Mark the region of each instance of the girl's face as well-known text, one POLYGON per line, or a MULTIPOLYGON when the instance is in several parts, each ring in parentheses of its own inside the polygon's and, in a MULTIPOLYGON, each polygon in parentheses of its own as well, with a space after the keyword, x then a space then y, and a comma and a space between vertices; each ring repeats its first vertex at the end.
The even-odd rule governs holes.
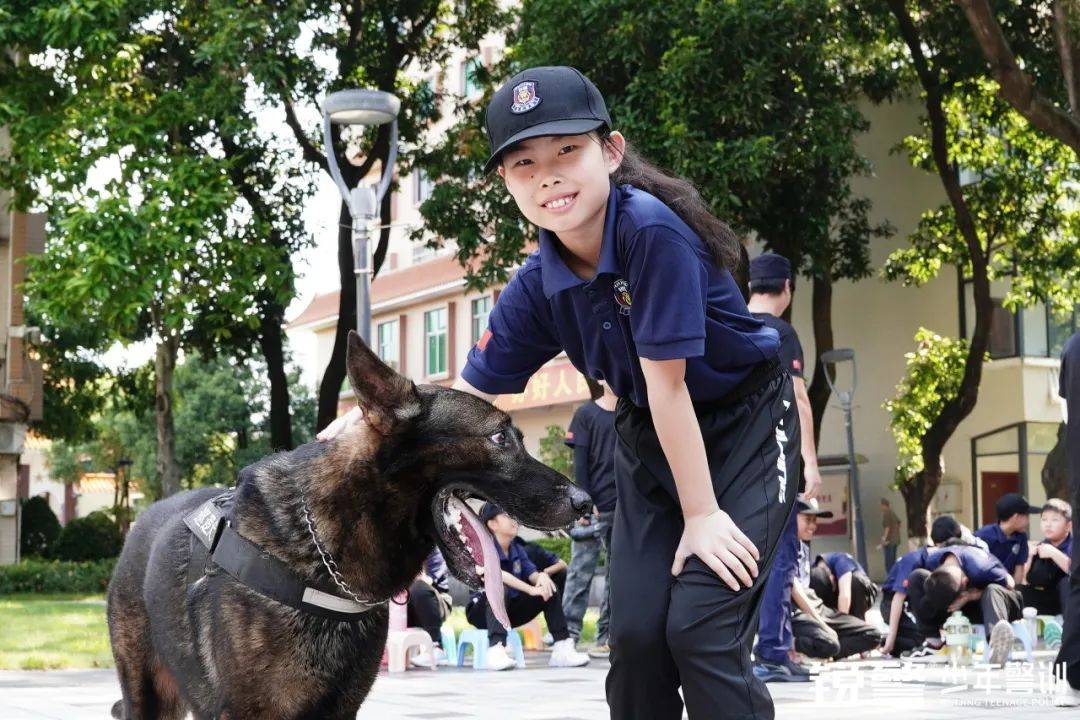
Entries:
POLYGON ((569 136, 543 136, 522 141, 503 153, 501 166, 498 171, 522 213, 533 224, 557 234, 570 233, 587 225, 605 210, 609 192, 609 175, 619 167, 625 142, 621 134, 614 132, 610 135, 614 149, 604 148, 595 133, 569 136))
POLYGON ((1040 518, 1042 534, 1046 540, 1056 543, 1064 539, 1071 529, 1071 523, 1060 513, 1053 510, 1047 510, 1042 513, 1040 518))

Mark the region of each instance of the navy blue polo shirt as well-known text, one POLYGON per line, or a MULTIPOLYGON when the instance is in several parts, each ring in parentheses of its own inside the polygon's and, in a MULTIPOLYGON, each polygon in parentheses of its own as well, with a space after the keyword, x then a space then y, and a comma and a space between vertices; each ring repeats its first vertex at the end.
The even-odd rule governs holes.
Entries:
POLYGON ((840 552, 823 553, 817 556, 815 563, 822 561, 827 565, 834 576, 837 580, 845 574, 856 572, 865 572, 861 565, 848 553, 840 552))
MULTIPOLYGON (((495 545, 499 558, 501 569, 513 575, 520 580, 528 584, 531 576, 539 571, 533 560, 529 556, 527 543, 519 538, 515 538, 510 544, 509 550, 505 554, 500 544, 496 540, 495 545)), ((517 597, 522 592, 506 585, 505 590, 507 598, 517 597)), ((483 595, 482 591, 472 594, 473 599, 483 595)))
POLYGON ((501 293, 489 317, 488 331, 470 353, 461 377, 482 392, 493 394, 520 393, 531 376, 546 362, 563 350, 579 372, 608 383, 615 394, 643 407, 649 405, 639 358, 655 360, 686 359, 685 382, 693 401, 718 400, 745 378, 756 364, 777 358, 778 335, 750 314, 732 274, 716 266, 706 245, 668 206, 650 194, 628 185, 610 187, 596 277, 586 281, 570 270, 559 254, 559 239, 544 228, 539 231, 539 250, 531 255, 501 293))
POLYGON ((888 590, 894 592, 907 592, 907 578, 915 569, 924 568, 928 560, 929 548, 920 548, 905 554, 895 562, 888 574, 882 586, 883 590, 888 590))
POLYGON ((565 439, 566 445, 575 449, 575 455, 579 449, 585 452, 587 458, 584 467, 579 468, 575 457, 575 482, 589 494, 598 510, 602 512, 614 512, 617 497, 615 482, 614 460, 616 440, 614 421, 615 413, 602 408, 594 402, 586 402, 575 412, 565 439))
POLYGON ((996 522, 982 527, 975 532, 975 536, 982 539, 986 542, 991 554, 1001 561, 1007 571, 1011 574, 1017 566, 1026 564, 1029 554, 1027 533, 1018 532, 1008 537, 996 522))
POLYGON ((968 578, 970 587, 979 589, 995 584, 1008 587, 1008 572, 999 559, 981 548, 964 545, 957 545, 931 550, 928 554, 928 560, 925 566, 927 570, 933 571, 939 567, 948 555, 952 555, 956 557, 964 573, 968 578))

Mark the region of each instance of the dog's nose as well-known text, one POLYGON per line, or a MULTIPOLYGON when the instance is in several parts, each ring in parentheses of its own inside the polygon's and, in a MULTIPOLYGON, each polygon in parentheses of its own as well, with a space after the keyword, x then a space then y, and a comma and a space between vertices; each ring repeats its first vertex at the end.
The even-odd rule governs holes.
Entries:
POLYGON ((586 492, 575 486, 571 486, 570 501, 573 508, 579 515, 586 515, 592 511, 593 504, 591 498, 586 492))

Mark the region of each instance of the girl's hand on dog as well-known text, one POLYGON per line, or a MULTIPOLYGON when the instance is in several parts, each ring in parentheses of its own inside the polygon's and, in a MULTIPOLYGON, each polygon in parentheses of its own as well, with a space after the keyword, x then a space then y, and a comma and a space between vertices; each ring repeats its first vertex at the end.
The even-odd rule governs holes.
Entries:
POLYGON ((362 412, 359 407, 354 407, 347 413, 337 418, 316 435, 317 441, 324 442, 334 439, 347 428, 359 422, 362 416, 362 412))
POLYGON ((749 588, 758 574, 757 561, 759 557, 758 550, 723 510, 718 509, 709 514, 690 516, 685 519, 684 531, 677 549, 671 571, 677 577, 684 569, 686 558, 695 556, 709 567, 734 591, 741 590, 740 584, 749 588))

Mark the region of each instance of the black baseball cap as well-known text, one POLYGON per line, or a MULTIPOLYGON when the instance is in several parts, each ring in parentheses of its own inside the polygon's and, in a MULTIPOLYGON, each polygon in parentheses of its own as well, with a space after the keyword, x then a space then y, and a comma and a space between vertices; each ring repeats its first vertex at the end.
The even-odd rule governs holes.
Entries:
POLYGON ((1041 512, 1041 508, 1031 505, 1023 496, 1018 493, 1007 493, 997 500, 995 507, 996 512, 999 520, 1005 520, 1017 514, 1037 514, 1041 512))
POLYGON ((479 515, 481 521, 485 523, 494 518, 500 514, 504 513, 503 509, 495 503, 488 501, 482 506, 479 515))
POLYGON ((793 280, 791 265, 788 259, 775 253, 764 253, 750 260, 749 273, 751 288, 756 283, 768 282, 779 283, 785 280, 793 280))
POLYGON ((564 66, 543 66, 529 69, 518 73, 497 90, 487 107, 485 126, 491 145, 491 154, 484 167, 484 173, 489 172, 497 165, 502 152, 517 142, 539 136, 584 134, 604 126, 610 128, 612 124, 604 99, 594 84, 578 70, 564 66))

